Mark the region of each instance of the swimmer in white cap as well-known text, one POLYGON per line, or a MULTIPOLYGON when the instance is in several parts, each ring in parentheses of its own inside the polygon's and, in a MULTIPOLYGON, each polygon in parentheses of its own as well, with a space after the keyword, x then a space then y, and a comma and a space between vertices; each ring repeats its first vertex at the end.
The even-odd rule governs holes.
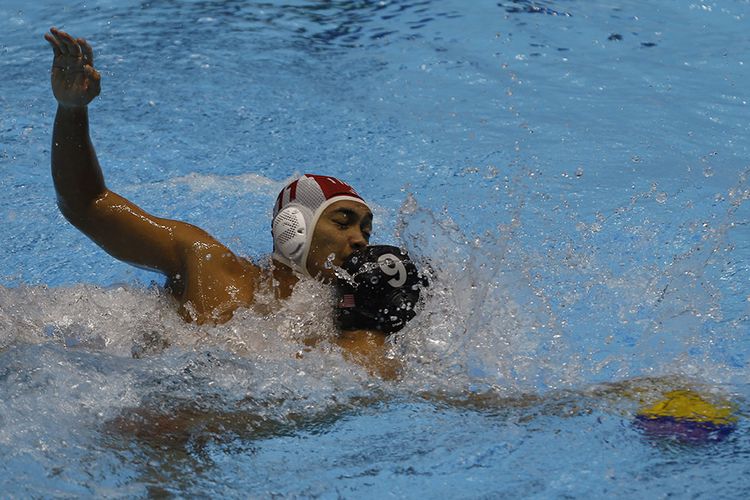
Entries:
POLYGON ((334 177, 307 174, 288 184, 279 194, 273 210, 272 229, 274 248, 273 259, 296 272, 309 277, 318 277, 330 280, 335 276, 332 264, 340 267, 345 259, 354 251, 366 246, 370 236, 372 221, 372 213, 366 203, 351 186, 334 177), (350 226, 352 221, 359 222, 358 238, 347 242, 338 237, 341 230, 350 226), (327 262, 332 254, 334 259, 327 262))
POLYGON ((53 28, 44 36, 53 48, 52 87, 58 106, 54 125, 51 157, 52 174, 61 212, 74 225, 115 258, 166 274, 167 287, 179 302, 179 312, 186 320, 199 323, 223 323, 230 319, 237 308, 253 306, 258 291, 272 286, 277 298, 288 298, 299 279, 310 277, 332 282, 335 277, 331 264, 340 266, 351 253, 368 246, 372 225, 372 211, 351 186, 333 177, 305 175, 286 186, 277 199, 272 226, 274 244, 273 265, 266 269, 236 255, 224 245, 201 229, 183 222, 159 218, 146 212, 131 202, 107 188, 88 131, 88 104, 100 93, 100 74, 95 70, 92 47, 85 41, 53 28))

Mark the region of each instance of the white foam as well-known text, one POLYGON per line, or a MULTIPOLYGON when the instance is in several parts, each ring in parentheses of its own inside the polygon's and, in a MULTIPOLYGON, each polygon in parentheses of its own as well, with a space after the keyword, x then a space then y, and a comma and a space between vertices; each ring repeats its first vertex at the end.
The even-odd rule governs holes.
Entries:
POLYGON ((170 180, 171 184, 182 185, 186 185, 191 191, 196 192, 210 191, 218 193, 235 195, 260 192, 269 193, 274 195, 280 191, 286 183, 285 181, 276 181, 261 175, 252 173, 233 175, 210 175, 195 173, 191 173, 187 175, 176 177, 170 180))

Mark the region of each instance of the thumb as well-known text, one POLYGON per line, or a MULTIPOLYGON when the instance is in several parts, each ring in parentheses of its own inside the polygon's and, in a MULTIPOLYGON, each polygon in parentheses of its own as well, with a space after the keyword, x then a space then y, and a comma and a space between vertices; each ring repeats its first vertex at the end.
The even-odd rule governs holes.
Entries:
POLYGON ((84 68, 84 72, 87 78, 88 84, 88 88, 93 92, 93 96, 99 95, 101 88, 101 76, 99 72, 91 66, 87 65, 84 68))

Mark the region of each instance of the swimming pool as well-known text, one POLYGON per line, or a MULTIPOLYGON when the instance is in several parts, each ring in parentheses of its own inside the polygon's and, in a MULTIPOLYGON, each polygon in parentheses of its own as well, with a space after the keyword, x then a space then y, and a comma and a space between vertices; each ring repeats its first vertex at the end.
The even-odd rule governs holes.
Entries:
POLYGON ((744 497, 750 494, 747 421, 750 290, 748 103, 750 2, 522 1, 163 1, 11 2, 0 7, 2 85, 0 95, 0 218, 4 225, 0 293, 0 489, 7 496, 75 496, 384 497, 744 497), (102 94, 91 108, 92 136, 110 187, 156 214, 187 220, 208 230, 239 253, 259 259, 270 252, 269 218, 276 193, 294 173, 321 172, 347 179, 375 207, 374 241, 401 245, 434 268, 433 286, 422 312, 394 343, 391 355, 404 364, 403 380, 391 383, 370 375, 326 341, 309 351, 300 340, 309 334, 333 335, 330 317, 310 311, 329 301, 327 289, 307 282, 278 315, 260 316, 247 310, 218 328, 184 325, 160 287, 160 277, 114 261, 68 224, 57 211, 48 166, 54 103, 47 83, 51 54, 41 35, 53 24, 92 41, 103 80, 102 94), (633 423, 642 401, 682 386, 737 404, 738 426, 725 440, 697 445, 648 436, 633 423))

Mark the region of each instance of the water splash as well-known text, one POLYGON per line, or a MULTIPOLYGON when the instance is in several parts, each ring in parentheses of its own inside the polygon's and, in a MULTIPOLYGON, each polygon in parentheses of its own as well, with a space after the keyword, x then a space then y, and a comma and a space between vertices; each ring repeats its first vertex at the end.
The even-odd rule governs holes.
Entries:
MULTIPOLYGON (((740 331, 737 321, 747 323, 747 317, 730 310, 734 324, 727 323, 727 311, 737 298, 721 296, 728 278, 718 270, 717 255, 725 259, 732 250, 730 240, 742 218, 737 214, 748 196, 746 172, 728 191, 729 204, 717 208, 705 223, 706 212, 698 212, 698 220, 687 218, 674 227, 655 227, 648 218, 652 206, 664 204, 658 185, 631 197, 627 203, 611 209, 609 214, 597 213, 589 223, 571 208, 558 210, 553 220, 547 205, 529 209, 524 196, 535 191, 527 186, 509 194, 516 204, 511 222, 479 236, 463 229, 449 216, 421 208, 412 196, 403 205, 398 233, 411 254, 422 257, 434 271, 432 293, 415 333, 410 359, 442 367, 432 373, 438 386, 515 391, 541 391, 648 375, 677 374, 724 381, 744 374, 745 364, 737 362, 736 352, 744 352, 741 342, 729 347, 740 331), (529 245, 528 235, 536 226, 543 239, 541 244, 529 245), (731 365, 727 361, 727 348, 733 349, 731 365)), ((682 204, 686 195, 677 191, 666 204, 682 204)))

